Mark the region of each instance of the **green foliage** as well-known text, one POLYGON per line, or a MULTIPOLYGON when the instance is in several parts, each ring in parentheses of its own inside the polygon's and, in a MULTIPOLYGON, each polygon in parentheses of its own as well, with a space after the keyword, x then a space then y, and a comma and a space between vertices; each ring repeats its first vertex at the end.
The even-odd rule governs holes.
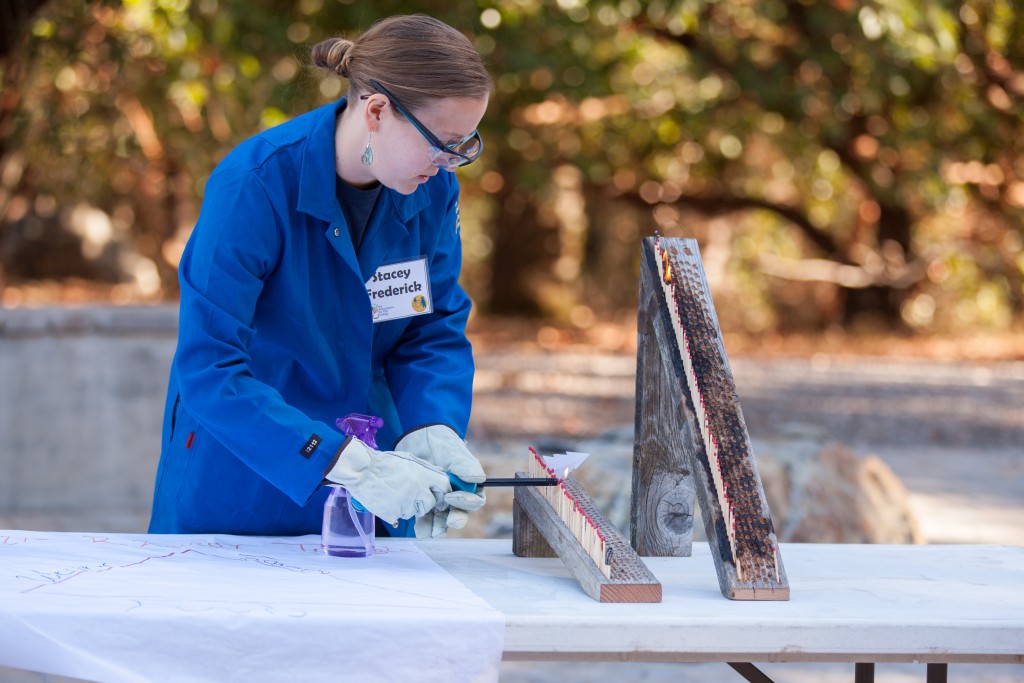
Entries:
MULTIPOLYGON (((752 278, 731 277, 737 308, 747 301, 792 299, 793 283, 807 282, 800 304, 821 309, 813 325, 874 317, 915 327, 1006 326, 1020 316, 1024 291, 1018 265, 1024 217, 1022 18, 1011 3, 815 2, 787 3, 737 0, 729 3, 686 0, 682 2, 559 2, 565 31, 582 30, 587 48, 574 54, 572 37, 521 56, 527 60, 542 53, 547 68, 576 59, 593 83, 578 89, 554 82, 538 106, 506 100, 513 129, 509 132, 524 157, 541 165, 565 162, 584 168, 590 182, 649 208, 660 230, 709 237, 700 226, 718 214, 736 215, 734 236, 766 235, 744 262, 743 249, 731 248, 734 270, 752 271, 752 278), (939 263, 956 253, 979 266, 955 283, 941 279, 939 263), (795 254, 779 251, 779 230, 799 234, 795 254), (822 284, 831 288, 836 305, 822 306, 822 284)), ((516 22, 497 43, 512 44, 528 18, 545 25, 558 20, 554 2, 516 22)), ((602 234, 601 207, 592 212, 591 240, 602 234)), ((755 310, 743 325, 758 329, 765 316, 755 310)), ((533 65, 502 62, 503 70, 521 73, 533 65)))
POLYGON ((204 182, 220 157, 245 137, 340 95, 342 84, 305 68, 307 48, 328 34, 360 32, 378 17, 421 10, 472 34, 497 82, 482 130, 488 146, 484 159, 461 172, 466 196, 466 279, 478 300, 509 311, 530 300, 537 310, 585 322, 598 312, 634 306, 636 240, 651 231, 696 237, 723 263, 713 284, 726 325, 754 330, 878 321, 928 330, 1015 325, 1024 309, 1024 14, 1009 0, 851 2, 847 0, 477 0, 361 3, 348 0, 126 0, 122 4, 52 0, 35 16, 21 51, 5 63, 2 87, 18 95, 0 108, 0 214, 8 227, 27 213, 86 202, 112 216, 112 237, 158 271, 165 290, 173 289, 173 267, 198 208, 204 182))

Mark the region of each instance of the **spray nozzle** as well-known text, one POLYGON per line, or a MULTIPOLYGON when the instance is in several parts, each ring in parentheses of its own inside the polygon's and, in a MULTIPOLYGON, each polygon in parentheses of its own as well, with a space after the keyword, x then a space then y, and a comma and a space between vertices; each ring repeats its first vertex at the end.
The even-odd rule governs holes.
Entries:
POLYGON ((353 413, 336 420, 336 424, 346 436, 352 436, 358 439, 371 448, 378 449, 375 439, 376 433, 385 423, 381 417, 353 413))

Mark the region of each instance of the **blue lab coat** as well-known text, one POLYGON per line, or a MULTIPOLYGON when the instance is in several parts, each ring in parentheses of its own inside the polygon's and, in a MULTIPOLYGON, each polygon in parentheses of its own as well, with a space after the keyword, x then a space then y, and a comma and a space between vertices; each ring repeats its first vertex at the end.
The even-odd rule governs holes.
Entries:
MULTIPOLYGON (((441 172, 407 196, 383 187, 357 255, 336 196, 334 140, 336 114, 346 105, 343 99, 264 132, 239 145, 216 168, 207 185, 201 214, 178 266, 181 292, 178 345, 171 369, 150 529, 150 533, 219 533, 285 535, 319 533, 327 490, 322 478, 345 440, 334 421, 352 412, 383 416, 386 425, 377 436, 378 447, 389 449, 403 432, 428 423, 444 423, 465 437, 470 411, 473 370, 471 348, 464 331, 471 303, 458 282, 461 263, 457 182, 453 173, 441 172), (433 313, 374 323, 366 283, 381 265, 427 257, 433 313)), ((411 536, 411 523, 396 533, 411 536)))

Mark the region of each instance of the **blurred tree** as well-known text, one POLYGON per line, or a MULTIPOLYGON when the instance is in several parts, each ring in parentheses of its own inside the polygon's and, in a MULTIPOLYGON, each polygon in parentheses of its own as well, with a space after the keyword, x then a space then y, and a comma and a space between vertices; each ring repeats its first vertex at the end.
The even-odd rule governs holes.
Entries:
POLYGON ((34 12, 46 2, 46 0, 4 0, 0 5, 0 58, 6 57, 17 45, 22 34, 24 27, 29 21, 34 12))
POLYGON ((121 295, 128 298, 159 298, 176 294, 176 264, 198 212, 205 182, 216 163, 242 139, 343 94, 340 80, 323 80, 304 68, 309 46, 336 32, 359 33, 377 18, 403 11, 425 11, 466 29, 458 5, 446 2, 380 2, 370 6, 350 0, 262 0, 125 0, 121 3, 50 0, 29 22, 27 12, 19 14, 25 35, 17 50, 3 57, 0 109, 0 227, 0 284, 73 275, 122 283, 121 295))
MULTIPOLYGON (((531 105, 502 98, 511 123, 509 146, 534 167, 518 173, 547 178, 540 167, 568 162, 584 169, 591 192, 590 240, 598 243, 609 228, 608 196, 626 198, 650 211, 648 221, 665 232, 700 232, 693 224, 721 214, 748 215, 731 251, 759 276, 760 288, 784 287, 786 282, 825 283, 839 295, 833 321, 847 323, 872 315, 884 324, 926 326, 941 317, 937 301, 954 303, 946 323, 1003 324, 1023 310, 1021 240, 1024 233, 1024 38, 1022 13, 1010 2, 968 1, 922 5, 911 0, 853 3, 844 0, 791 2, 754 0, 653 2, 561 0, 556 3, 493 3, 501 9, 497 70, 516 95, 541 81, 544 101, 531 105), (523 39, 532 41, 537 49, 520 50, 523 39)), ((638 230, 618 230, 631 241, 638 230)))
POLYGON ((156 295, 175 292, 177 256, 196 216, 197 198, 213 166, 235 143, 266 125, 286 119, 277 105, 299 71, 286 30, 289 22, 280 16, 291 3, 278 3, 277 13, 248 11, 244 6, 225 6, 215 0, 196 2, 126 0, 123 4, 87 3, 51 0, 31 24, 31 39, 23 52, 9 61, 27 65, 27 72, 4 82, 5 92, 21 92, 14 114, 1 122, 18 148, 0 160, 0 204, 7 226, 7 272, 33 266, 17 257, 18 249, 60 230, 37 227, 56 223, 82 238, 82 251, 94 263, 109 261, 103 272, 114 280, 125 276, 138 293, 156 295))
POLYGON ((28 22, 29 39, 4 61, 0 118, 0 256, 9 276, 35 276, 20 255, 57 218, 80 239, 94 276, 129 277, 134 290, 164 296, 175 288, 174 267, 195 217, 206 177, 219 159, 241 139, 341 94, 338 81, 320 81, 302 68, 307 47, 330 33, 362 31, 376 18, 397 12, 426 11, 472 34, 498 80, 482 129, 489 149, 481 161, 464 169, 466 277, 477 298, 498 313, 544 313, 587 325, 598 311, 634 305, 636 240, 654 229, 701 239, 707 269, 730 298, 728 323, 748 328, 876 321, 925 329, 977 324, 1004 327, 1019 319, 1024 303, 1024 107, 1023 15, 1011 0, 966 0, 959 2, 783 0, 481 0, 355 3, 351 0, 125 0, 122 4, 52 0, 28 22))

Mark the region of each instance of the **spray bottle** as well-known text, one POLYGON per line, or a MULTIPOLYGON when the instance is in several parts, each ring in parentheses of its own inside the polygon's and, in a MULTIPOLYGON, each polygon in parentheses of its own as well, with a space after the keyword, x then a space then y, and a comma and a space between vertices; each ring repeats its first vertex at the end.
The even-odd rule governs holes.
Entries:
MULTIPOLYGON (((367 511, 353 499, 349 491, 342 486, 333 486, 324 508, 321 545, 324 552, 329 555, 343 557, 365 557, 374 554, 375 519, 373 514, 367 511)), ((345 435, 358 439, 371 448, 377 449, 375 438, 376 433, 384 424, 380 417, 357 414, 351 414, 335 422, 345 435)))

